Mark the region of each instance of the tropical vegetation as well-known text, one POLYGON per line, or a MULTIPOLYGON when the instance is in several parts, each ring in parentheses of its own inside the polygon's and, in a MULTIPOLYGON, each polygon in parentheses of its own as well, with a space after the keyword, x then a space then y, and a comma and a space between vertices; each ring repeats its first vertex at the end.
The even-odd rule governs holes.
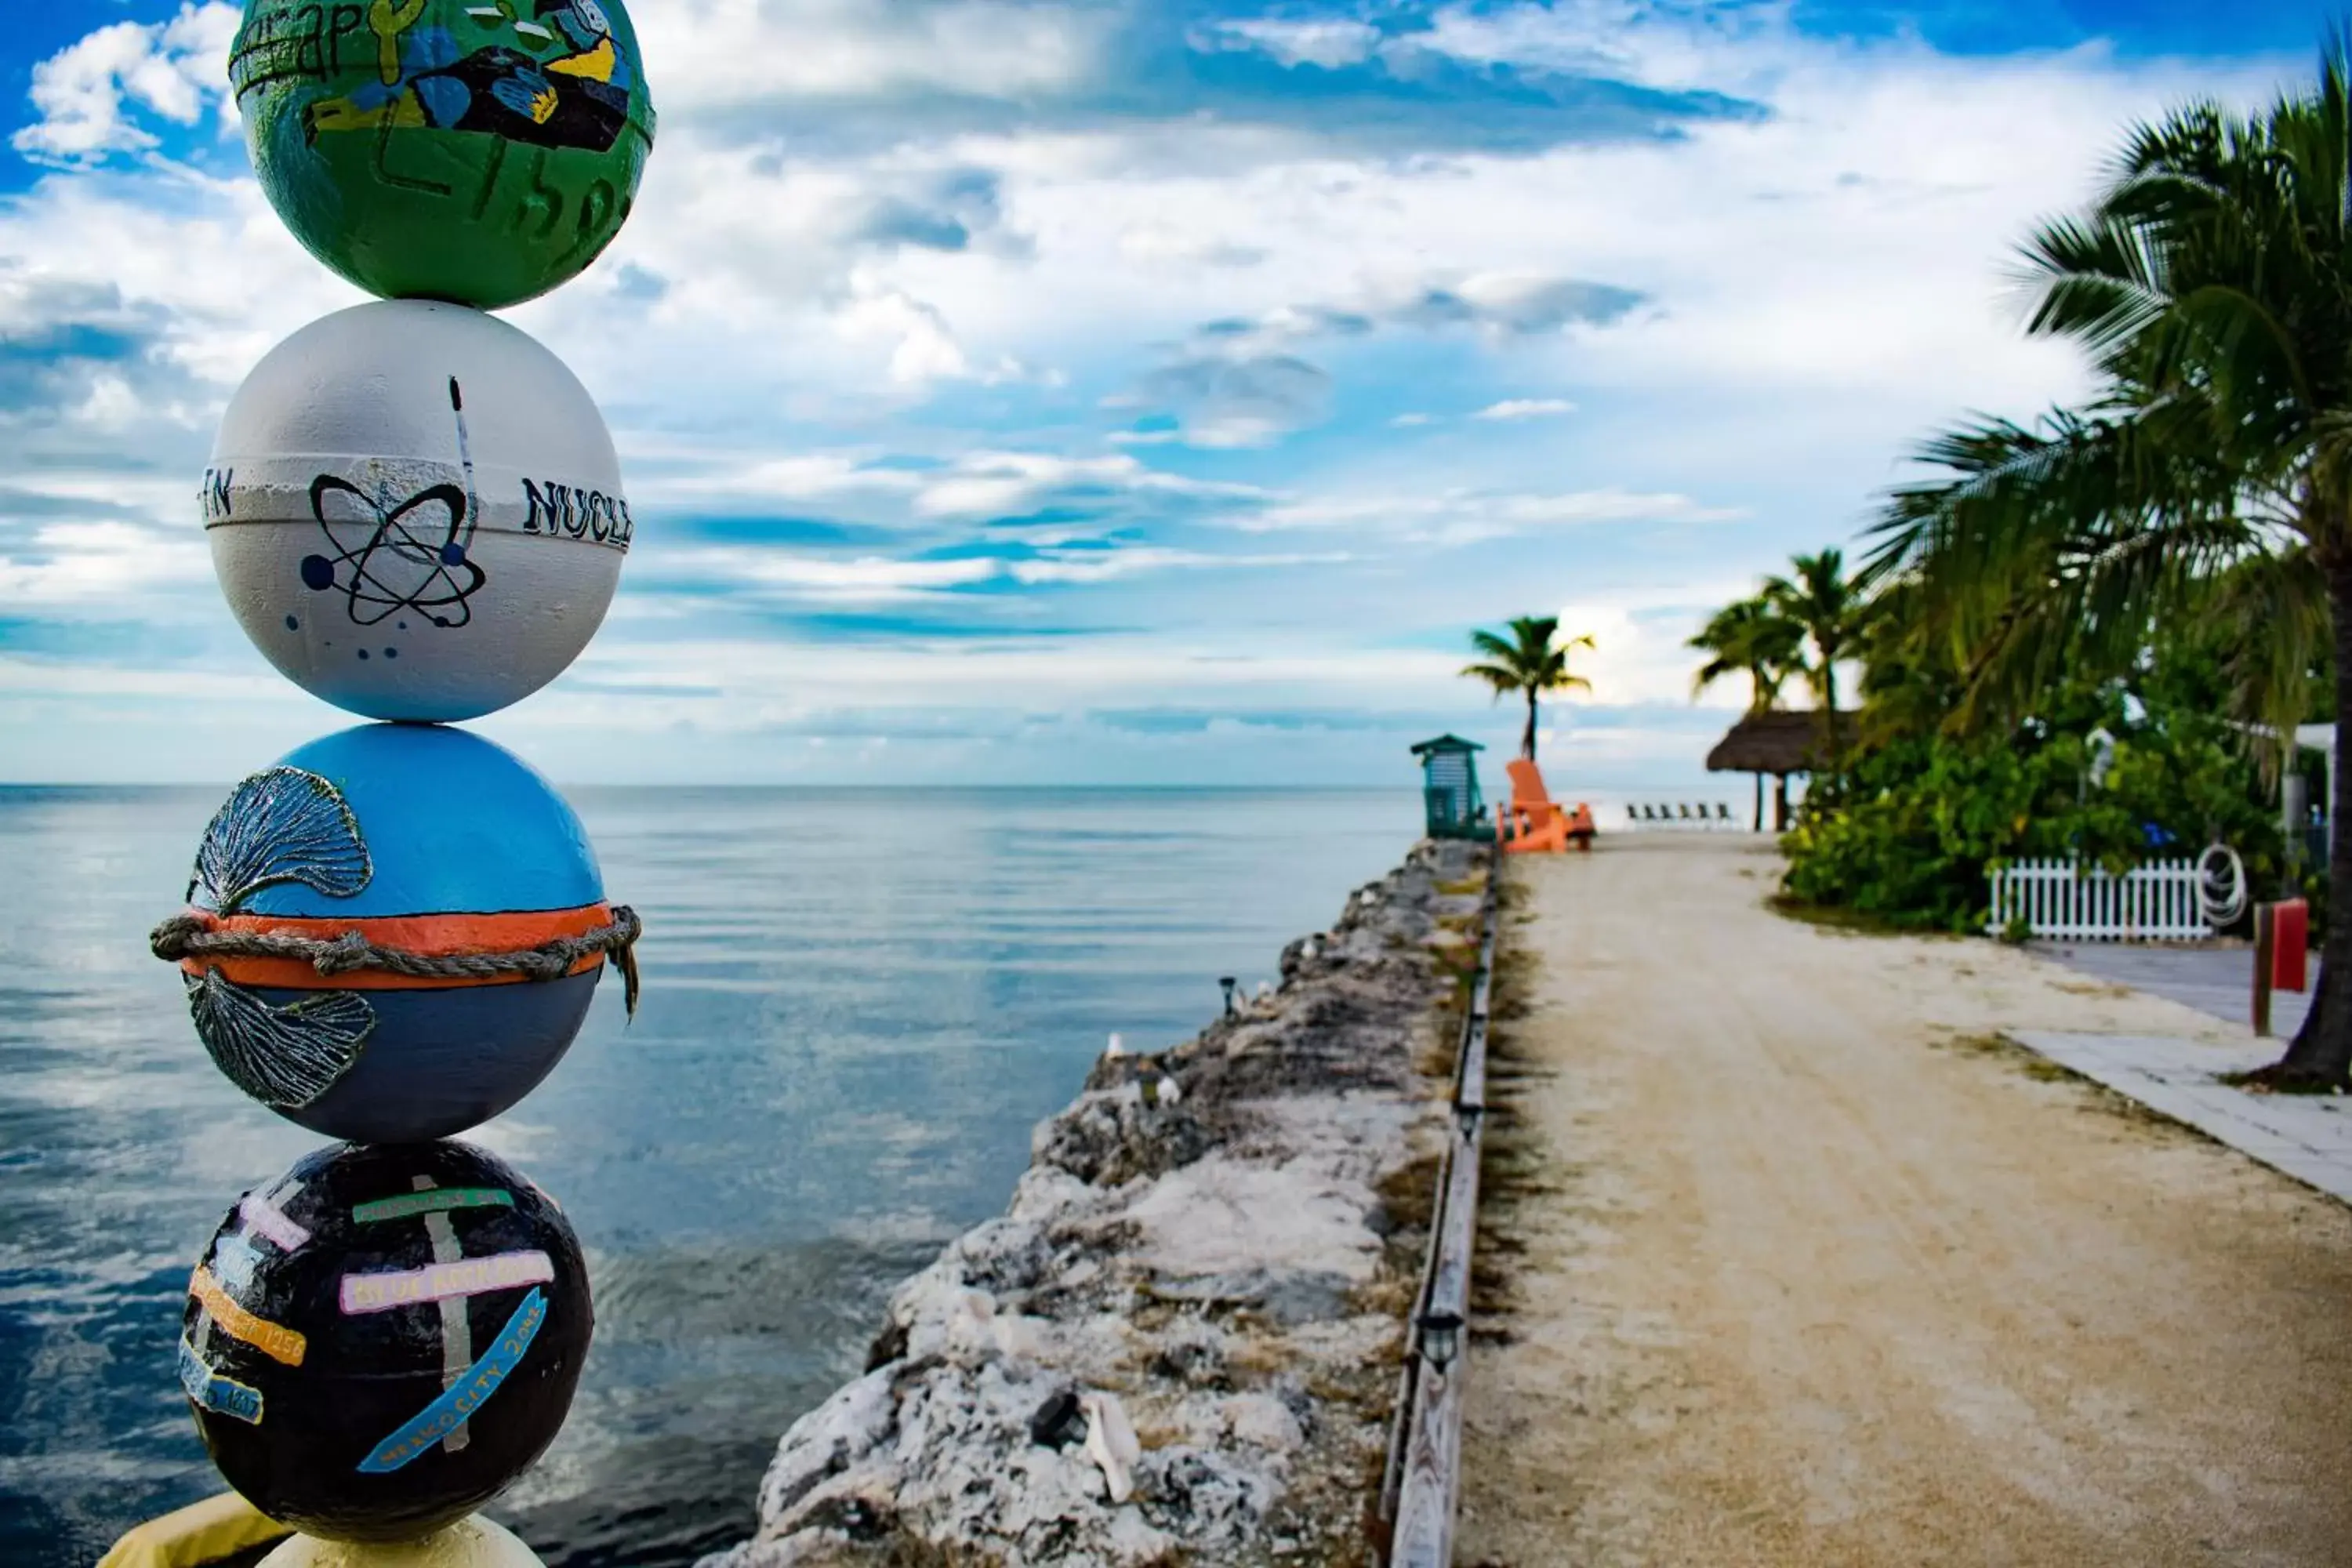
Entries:
POLYGON ((1711 656, 1694 677, 1693 696, 1696 699, 1719 680, 1743 675, 1750 682, 1749 713, 1769 710, 1778 704, 1781 690, 1801 662, 1801 632, 1761 594, 1726 605, 1713 615, 1686 646, 1711 656))
MULTIPOLYGON (((1761 591, 1726 605, 1713 615, 1685 646, 1710 656, 1695 675, 1692 693, 1694 701, 1717 682, 1738 675, 1748 678, 1750 695, 1748 712, 1751 715, 1777 708, 1783 687, 1802 664, 1803 632, 1761 591)), ((1755 774, 1754 829, 1763 829, 1763 773, 1755 774)), ((1777 819, 1786 819, 1785 779, 1777 819)))
MULTIPOLYGON (((2132 129, 2105 186, 2084 211, 2043 223, 2023 247, 2032 331, 2077 344, 2096 379, 2089 399, 2024 422, 1979 416, 1937 435, 1920 450, 1932 473, 1887 498, 1844 611, 1799 568, 1764 596, 1792 619, 1802 601, 1832 636, 1811 632, 1817 705, 1830 708, 1840 647, 1863 666, 1861 740, 1853 756, 1832 756, 1790 840, 1790 892, 1911 921, 1964 926, 1981 918, 1984 863, 2009 855, 2067 852, 2111 861, 2219 837, 2237 846, 2272 891, 2292 866, 2273 817, 2276 777, 2305 761, 2289 738, 2295 723, 2325 717, 2352 733, 2351 691, 2332 672, 2352 651, 2352 68, 2340 36, 2325 50, 2316 83, 2248 114, 2200 102, 2132 129), (2093 785, 2087 749, 2098 729, 2113 738, 2114 760, 2093 785)), ((2271 1076, 2281 1084, 2346 1084, 2352 1061, 2352 919, 2326 922, 2321 985, 2308 1021, 2271 1076)), ((2330 880, 2352 879, 2352 768, 2328 808, 2330 880)))
POLYGON ((1796 668, 1811 689, 1822 721, 1821 749, 1830 763, 1828 777, 1836 779, 1841 748, 1834 717, 1838 711, 1837 665, 1850 655, 1853 643, 1863 629, 1864 606, 1855 586, 1844 574, 1842 551, 1832 548, 1793 557, 1790 574, 1767 577, 1759 597, 1796 635, 1801 650, 1810 648, 1810 658, 1801 656, 1796 668))
POLYGON ((1548 691, 1591 690, 1591 681, 1569 669, 1569 655, 1575 649, 1591 650, 1595 645, 1591 635, 1561 639, 1557 617, 1521 616, 1506 623, 1505 634, 1478 629, 1471 637, 1474 651, 1483 657, 1459 672, 1490 686, 1497 701, 1507 695, 1524 695, 1526 714, 1520 753, 1530 762, 1536 758, 1539 695, 1548 691))

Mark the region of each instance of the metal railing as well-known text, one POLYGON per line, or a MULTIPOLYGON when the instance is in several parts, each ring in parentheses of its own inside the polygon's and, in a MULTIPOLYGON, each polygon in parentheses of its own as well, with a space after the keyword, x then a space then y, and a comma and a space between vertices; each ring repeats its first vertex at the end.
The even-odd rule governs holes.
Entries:
POLYGON ((1393 1568, 1446 1568, 1451 1562, 1461 1473, 1461 1434, 1471 1279, 1486 1099, 1486 1045, 1502 857, 1496 853, 1488 869, 1478 955, 1457 1054, 1448 1141, 1439 1174, 1430 1247, 1413 1310, 1379 1513, 1389 1527, 1382 1562, 1393 1568))

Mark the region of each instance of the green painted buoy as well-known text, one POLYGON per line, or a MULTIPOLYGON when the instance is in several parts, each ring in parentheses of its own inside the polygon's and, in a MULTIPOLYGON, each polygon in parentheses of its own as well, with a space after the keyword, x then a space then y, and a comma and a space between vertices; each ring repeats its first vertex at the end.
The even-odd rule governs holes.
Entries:
POLYGON ((614 236, 628 215, 656 124, 633 28, 618 0, 249 0, 230 57, 230 76, 259 180, 279 215, 306 247, 336 271, 381 297, 442 299, 488 310, 519 302, 560 285, 588 265, 614 236))

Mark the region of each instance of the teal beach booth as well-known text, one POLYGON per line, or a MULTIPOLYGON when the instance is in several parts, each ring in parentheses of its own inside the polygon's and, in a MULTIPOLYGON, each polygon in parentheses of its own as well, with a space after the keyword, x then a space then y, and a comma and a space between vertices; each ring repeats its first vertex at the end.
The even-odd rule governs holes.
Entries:
POLYGON ((1474 755, 1484 748, 1477 743, 1449 733, 1413 745, 1410 750, 1421 762, 1423 773, 1424 834, 1431 838, 1491 839, 1496 832, 1481 798, 1474 755))

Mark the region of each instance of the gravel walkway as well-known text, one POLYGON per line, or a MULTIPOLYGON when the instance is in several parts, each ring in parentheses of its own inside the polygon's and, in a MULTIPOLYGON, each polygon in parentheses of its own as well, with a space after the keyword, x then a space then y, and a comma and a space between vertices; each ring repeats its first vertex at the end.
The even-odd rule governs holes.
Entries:
POLYGON ((1491 1150, 1486 1257, 1501 1268, 1491 1334, 1473 1349, 1462 1563, 1549 1568, 1606 1564, 2345 1564, 2352 1552, 2352 1211, 1996 1041, 2001 1028, 2227 1038, 2218 1021, 1981 941, 1862 938, 1798 925, 1762 908, 1779 863, 1760 839, 1606 837, 1595 855, 1514 860, 1517 889, 1496 1045, 1518 1074, 1491 1150))

